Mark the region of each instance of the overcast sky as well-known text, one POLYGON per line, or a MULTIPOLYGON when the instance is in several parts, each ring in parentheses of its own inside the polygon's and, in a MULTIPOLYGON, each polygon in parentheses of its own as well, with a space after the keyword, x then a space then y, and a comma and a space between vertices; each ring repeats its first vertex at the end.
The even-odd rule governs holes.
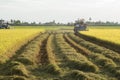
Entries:
POLYGON ((116 21, 120 22, 120 0, 0 0, 0 18, 7 20, 12 19, 19 19, 23 21, 28 21, 32 22, 33 21, 42 22, 46 22, 54 20, 56 20, 56 22, 70 22, 75 20, 79 18, 86 18, 84 19, 88 20, 90 16, 94 22, 99 20, 104 21, 116 21))

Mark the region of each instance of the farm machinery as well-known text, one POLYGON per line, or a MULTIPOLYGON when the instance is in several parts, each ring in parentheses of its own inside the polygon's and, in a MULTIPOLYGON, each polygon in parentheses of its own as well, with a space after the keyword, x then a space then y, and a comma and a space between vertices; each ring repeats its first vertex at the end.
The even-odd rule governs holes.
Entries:
POLYGON ((81 20, 76 20, 74 26, 74 32, 77 33, 80 31, 87 31, 87 26, 85 22, 84 23, 84 19, 79 19, 81 20))
POLYGON ((9 23, 4 21, 5 20, 0 20, 0 29, 10 29, 9 23))

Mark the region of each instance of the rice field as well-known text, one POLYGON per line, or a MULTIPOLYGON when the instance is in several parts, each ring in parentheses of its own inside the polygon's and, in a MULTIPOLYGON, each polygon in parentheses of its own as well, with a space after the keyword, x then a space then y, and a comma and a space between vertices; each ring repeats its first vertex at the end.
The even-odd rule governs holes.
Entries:
MULTIPOLYGON (((84 32, 76 34, 75 35, 73 31, 66 29, 56 29, 52 30, 50 29, 46 31, 42 28, 41 30, 40 28, 34 29, 35 28, 30 29, 26 28, 27 29, 18 29, 4 30, 0 30, 1 32, 0 33, 5 35, 0 35, 1 43, 2 44, 3 42, 5 46, 2 47, 6 49, 1 49, 1 51, 3 50, 7 51, 5 53, 1 53, 0 64, 0 80, 120 80, 120 56, 119 52, 117 52, 103 45, 97 44, 101 42, 99 39, 99 41, 91 42, 94 40, 90 40, 91 38, 87 36, 80 34, 84 34, 84 32), (5 48, 6 47, 8 47, 8 50, 5 48), (9 46, 6 45, 9 43, 9 46), (10 41, 9 39, 11 39, 11 43, 10 41)), ((96 29, 90 29, 90 31, 95 30, 96 29)), ((86 31, 86 33, 89 32, 89 31, 86 31)))
POLYGON ((118 44, 120 45, 120 29, 91 29, 88 31, 81 31, 80 33, 85 35, 94 37, 99 39, 102 40, 108 41, 113 43, 118 44))

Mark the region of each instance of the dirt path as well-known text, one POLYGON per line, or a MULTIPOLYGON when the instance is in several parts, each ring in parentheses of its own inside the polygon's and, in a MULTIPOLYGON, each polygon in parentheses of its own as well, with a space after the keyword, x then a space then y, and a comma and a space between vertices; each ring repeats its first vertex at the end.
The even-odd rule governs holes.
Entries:
POLYGON ((48 63, 48 57, 46 49, 47 42, 48 38, 43 41, 41 46, 40 47, 40 53, 39 51, 40 57, 39 55, 40 59, 40 63, 43 65, 48 63))

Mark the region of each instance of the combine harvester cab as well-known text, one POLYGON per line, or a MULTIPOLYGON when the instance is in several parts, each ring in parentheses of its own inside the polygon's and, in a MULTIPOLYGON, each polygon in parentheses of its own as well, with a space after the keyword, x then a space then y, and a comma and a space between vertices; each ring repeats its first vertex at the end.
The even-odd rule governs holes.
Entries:
POLYGON ((88 31, 87 28, 87 26, 85 22, 84 23, 84 19, 79 20, 75 21, 74 28, 74 33, 79 33, 79 31, 88 31))

